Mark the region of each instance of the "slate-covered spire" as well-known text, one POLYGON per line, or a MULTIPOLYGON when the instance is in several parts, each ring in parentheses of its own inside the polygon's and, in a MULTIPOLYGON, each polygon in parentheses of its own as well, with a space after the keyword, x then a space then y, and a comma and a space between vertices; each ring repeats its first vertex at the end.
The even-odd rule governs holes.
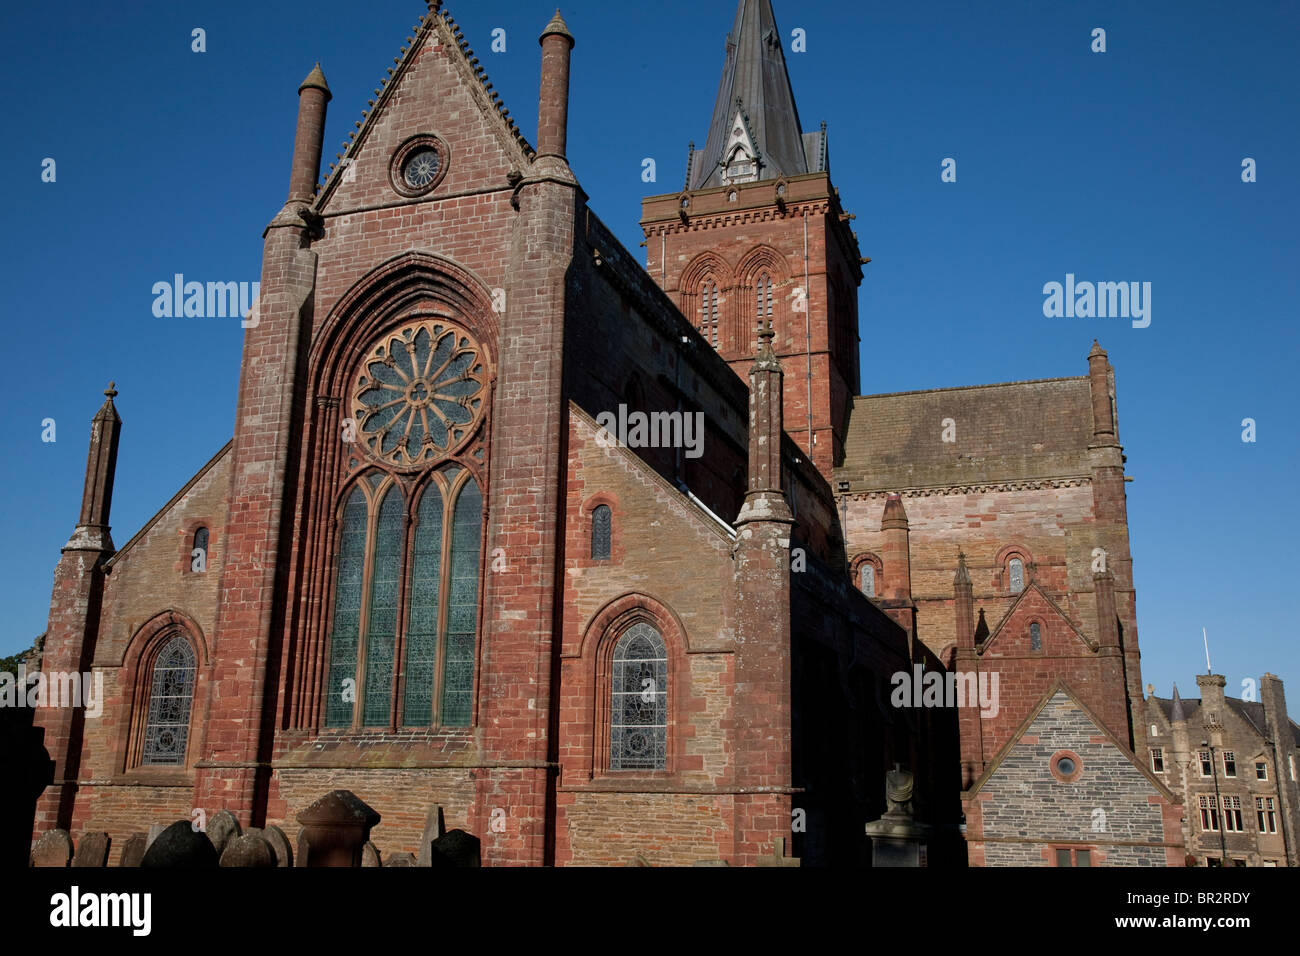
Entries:
POLYGON ((1173 685, 1171 715, 1171 722, 1180 722, 1186 720, 1185 711, 1178 690, 1176 683, 1173 685))
POLYGON ((782 49, 782 35, 777 27, 770 0, 740 0, 733 28, 727 39, 726 57, 706 145, 693 153, 687 185, 692 190, 824 170, 825 130, 803 135, 782 49))

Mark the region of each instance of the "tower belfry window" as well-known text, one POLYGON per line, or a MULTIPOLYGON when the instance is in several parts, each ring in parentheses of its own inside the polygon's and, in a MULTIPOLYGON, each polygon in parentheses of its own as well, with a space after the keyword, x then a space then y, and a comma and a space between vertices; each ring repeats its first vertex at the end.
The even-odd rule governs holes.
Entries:
POLYGON ((756 285, 756 319, 760 328, 770 321, 772 316, 772 302, 773 296, 772 281, 768 272, 761 272, 758 277, 756 285))
POLYGON ((716 349, 718 345, 718 315, 719 293, 716 281, 711 278, 707 278, 702 285, 700 309, 699 331, 716 349))

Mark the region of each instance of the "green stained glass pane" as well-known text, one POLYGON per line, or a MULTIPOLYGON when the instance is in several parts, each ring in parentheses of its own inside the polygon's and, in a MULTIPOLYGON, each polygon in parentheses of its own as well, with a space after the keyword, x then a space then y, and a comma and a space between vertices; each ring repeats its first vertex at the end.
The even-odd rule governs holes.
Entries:
POLYGON ((348 727, 352 723, 358 645, 367 517, 367 506, 364 492, 357 486, 349 496, 343 512, 333 618, 333 629, 330 640, 330 660, 325 691, 326 727, 348 727))
POLYGON ((393 488, 385 495, 378 518, 370 587, 370 604, 366 643, 365 687, 363 721, 366 727, 387 726, 390 716, 394 669, 394 654, 399 586, 399 572, 403 533, 403 501, 400 493, 393 488))
POLYGON ((422 496, 417 515, 418 521, 414 538, 409 603, 409 619, 406 648, 403 724, 407 726, 430 726, 433 720, 432 709, 437 647, 437 628, 442 557, 441 550, 444 503, 437 485, 430 484, 422 496))
POLYGON ((453 518, 450 564, 451 593, 448 608, 448 627, 444 642, 443 683, 440 723, 444 726, 468 726, 472 715, 473 670, 477 622, 480 536, 482 499, 477 484, 471 479, 462 489, 456 500, 453 518))

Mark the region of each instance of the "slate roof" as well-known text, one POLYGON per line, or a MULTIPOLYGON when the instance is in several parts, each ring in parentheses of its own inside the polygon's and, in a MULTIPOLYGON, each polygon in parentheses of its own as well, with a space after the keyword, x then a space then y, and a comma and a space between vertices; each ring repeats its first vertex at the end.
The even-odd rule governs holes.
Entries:
MULTIPOLYGON (((1225 702, 1229 709, 1251 725, 1260 736, 1266 736, 1265 710, 1262 702, 1245 701, 1230 697, 1225 697, 1225 702)), ((1189 720, 1200 711, 1201 702, 1198 698, 1180 698, 1184 713, 1189 720)), ((1166 720, 1173 722, 1172 712, 1173 698, 1152 697, 1158 706, 1166 720)), ((1293 720, 1288 720, 1294 740, 1294 746, 1300 747, 1300 726, 1293 720)))
POLYGON ((692 153, 686 187, 691 190, 723 185, 720 166, 738 103, 760 158, 760 181, 827 169, 826 129, 803 134, 784 57, 781 34, 776 24, 770 0, 740 0, 733 29, 727 37, 726 57, 705 148, 692 153))
POLYGON ((970 484, 1090 476, 1088 452, 1092 426, 1091 397, 1088 377, 1073 377, 854 397, 847 431, 844 462, 836 471, 836 479, 852 481, 852 491, 961 486, 970 484), (956 441, 942 441, 944 419, 953 419, 956 441))

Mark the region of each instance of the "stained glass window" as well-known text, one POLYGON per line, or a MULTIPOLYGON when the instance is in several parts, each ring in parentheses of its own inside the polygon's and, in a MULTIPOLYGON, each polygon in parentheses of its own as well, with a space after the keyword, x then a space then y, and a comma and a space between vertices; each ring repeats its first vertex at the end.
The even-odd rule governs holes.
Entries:
POLYGON ((193 650, 185 637, 175 636, 161 649, 153 666, 148 714, 146 722, 142 764, 147 765, 184 766, 196 670, 196 658, 193 650))
POLYGON ((477 628, 480 535, 482 512, 482 497, 477 485, 471 478, 461 489, 455 502, 451 540, 449 591, 443 665, 441 715, 440 723, 444 726, 461 727, 469 726, 472 714, 473 671, 477 628))
POLYGON ((431 482, 424 491, 419 505, 413 547, 406 654, 403 723, 409 726, 429 726, 433 719, 433 697, 438 640, 438 621, 442 564, 442 546, 444 501, 438 486, 431 482))
POLYGON ((1018 593, 1024 590, 1024 569, 1022 560, 1019 558, 1012 558, 1009 563, 1009 576, 1010 586, 1009 588, 1012 593, 1018 593))
POLYGON ((477 344, 453 325, 422 319, 385 337, 372 349, 355 384, 352 405, 363 443, 376 455, 403 467, 437 460, 444 452, 452 450, 472 432, 483 411, 484 370, 477 344))
POLYGON ((1039 622, 1033 622, 1030 626, 1030 633, 1031 649, 1037 651, 1042 650, 1041 629, 1039 622))
POLYGON ((399 568, 403 539, 403 502, 400 492, 391 488, 382 501, 377 519, 369 594, 369 611, 365 645, 365 688, 363 722, 366 727, 385 726, 389 723, 392 699, 399 579, 399 568))
POLYGON ((343 512, 332 632, 330 640, 330 663, 325 691, 326 701, 326 727, 351 726, 356 690, 355 686, 368 510, 365 494, 360 487, 355 487, 349 497, 343 512))
POLYGON ((610 745, 610 770, 649 770, 664 769, 666 765, 667 695, 667 657, 663 637, 649 624, 638 622, 618 639, 613 656, 610 745))
POLYGON ((599 505, 592 511, 591 559, 596 560, 608 560, 611 555, 611 509, 606 505, 599 505))
POLYGON ((875 566, 869 562, 864 562, 860 569, 860 584, 862 592, 868 596, 875 596, 875 566))

